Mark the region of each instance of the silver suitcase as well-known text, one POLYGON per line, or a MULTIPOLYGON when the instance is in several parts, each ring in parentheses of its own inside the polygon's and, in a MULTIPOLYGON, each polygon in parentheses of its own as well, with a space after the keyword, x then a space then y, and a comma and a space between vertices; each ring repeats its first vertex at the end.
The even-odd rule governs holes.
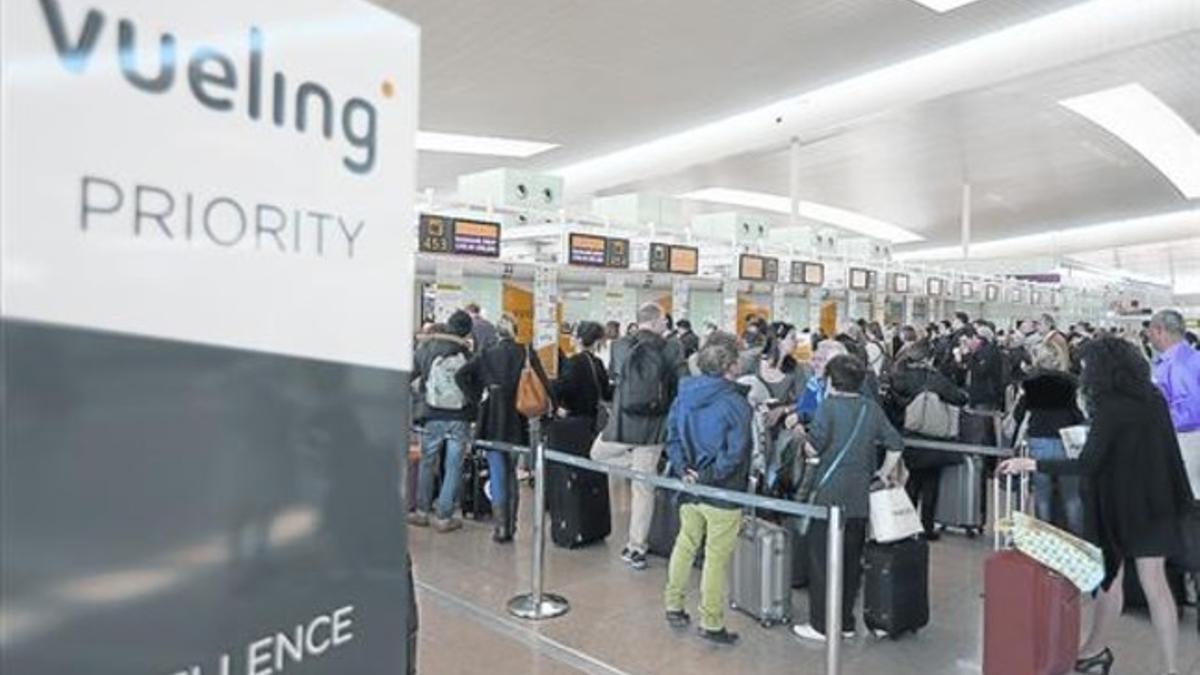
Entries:
POLYGON ((788 528, 754 517, 746 517, 743 521, 733 555, 730 585, 730 606, 746 613, 758 620, 765 627, 789 623, 792 617, 791 586, 792 564, 792 534, 788 528))
POLYGON ((939 486, 938 504, 935 514, 935 522, 945 527, 961 529, 970 537, 975 537, 983 532, 984 524, 982 511, 983 485, 983 458, 971 455, 964 455, 962 463, 945 467, 941 474, 939 486))

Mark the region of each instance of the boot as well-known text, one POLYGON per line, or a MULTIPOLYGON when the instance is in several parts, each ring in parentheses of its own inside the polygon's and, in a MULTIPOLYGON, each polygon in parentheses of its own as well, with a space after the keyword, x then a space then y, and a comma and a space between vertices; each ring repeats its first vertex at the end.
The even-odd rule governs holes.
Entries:
POLYGON ((510 520, 508 514, 509 510, 503 505, 496 505, 494 514, 495 520, 495 525, 492 537, 493 541, 499 543, 506 543, 511 542, 513 535, 510 520))

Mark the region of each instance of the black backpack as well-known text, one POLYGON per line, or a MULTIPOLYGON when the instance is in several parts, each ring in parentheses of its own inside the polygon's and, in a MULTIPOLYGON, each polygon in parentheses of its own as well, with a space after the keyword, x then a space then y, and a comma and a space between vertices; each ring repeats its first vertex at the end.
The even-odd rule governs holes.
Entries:
POLYGON ((654 348, 642 341, 636 340, 631 348, 630 353, 621 370, 618 393, 621 412, 634 416, 653 417, 662 417, 668 413, 672 396, 670 385, 673 377, 662 351, 654 348))

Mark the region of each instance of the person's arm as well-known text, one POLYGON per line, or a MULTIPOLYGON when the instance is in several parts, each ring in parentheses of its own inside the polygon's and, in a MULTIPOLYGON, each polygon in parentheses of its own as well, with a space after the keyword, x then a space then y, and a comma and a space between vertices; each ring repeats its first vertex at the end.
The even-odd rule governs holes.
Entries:
POLYGON ((747 404, 743 403, 731 414, 726 414, 727 429, 722 447, 715 460, 701 472, 700 480, 702 484, 714 484, 727 480, 739 470, 747 458, 747 449, 752 445, 752 432, 750 422, 752 412, 747 404))
POLYGON ((817 408, 815 417, 808 429, 808 441, 814 450, 817 456, 821 456, 827 451, 832 429, 832 414, 830 406, 823 405, 817 408))
POLYGON ((601 399, 606 402, 611 402, 613 394, 613 387, 606 367, 601 359, 594 358, 590 360, 596 370, 596 374, 600 384, 601 394, 601 399))
POLYGON ((572 357, 564 362, 557 377, 551 384, 551 394, 562 406, 574 400, 574 394, 578 389, 577 376, 577 357, 572 357))
POLYGON ((484 385, 482 378, 481 357, 477 356, 472 358, 455 373, 455 383, 468 401, 476 403, 482 399, 482 390, 484 385))
POLYGON ((667 421, 667 432, 665 444, 665 448, 669 465, 669 473, 675 477, 682 477, 688 467, 683 445, 683 441, 680 428, 683 422, 680 416, 679 404, 676 400, 671 406, 667 421))
POLYGON ((965 405, 969 402, 969 398, 968 394, 957 386, 949 379, 943 376, 939 373, 929 373, 930 382, 928 383, 929 389, 935 393, 945 403, 956 406, 961 406, 965 405))
POLYGON ((1093 475, 1099 472, 1103 465, 1114 435, 1117 431, 1119 422, 1115 421, 1112 414, 1098 414, 1092 422, 1085 444, 1078 459, 1037 460, 1035 464, 1035 471, 1051 475, 1093 475))

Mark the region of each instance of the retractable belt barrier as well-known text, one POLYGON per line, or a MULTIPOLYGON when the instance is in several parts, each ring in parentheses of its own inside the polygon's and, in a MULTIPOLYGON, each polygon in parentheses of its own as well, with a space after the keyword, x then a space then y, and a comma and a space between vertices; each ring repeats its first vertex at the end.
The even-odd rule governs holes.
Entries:
MULTIPOLYGON (((508 602, 508 612, 521 619, 536 620, 555 618, 568 612, 571 606, 565 597, 544 591, 544 573, 545 465, 547 460, 576 468, 639 481, 665 489, 788 515, 828 520, 827 552, 826 635, 837 636, 841 634, 843 579, 842 551, 844 538, 844 517, 840 506, 823 507, 683 482, 679 480, 597 462, 578 456, 547 449, 540 443, 533 448, 504 443, 477 440, 474 445, 482 449, 519 454, 532 454, 534 459, 534 498, 532 574, 530 592, 518 595, 508 602)), ((826 674, 833 675, 841 674, 841 639, 826 639, 826 674)))

